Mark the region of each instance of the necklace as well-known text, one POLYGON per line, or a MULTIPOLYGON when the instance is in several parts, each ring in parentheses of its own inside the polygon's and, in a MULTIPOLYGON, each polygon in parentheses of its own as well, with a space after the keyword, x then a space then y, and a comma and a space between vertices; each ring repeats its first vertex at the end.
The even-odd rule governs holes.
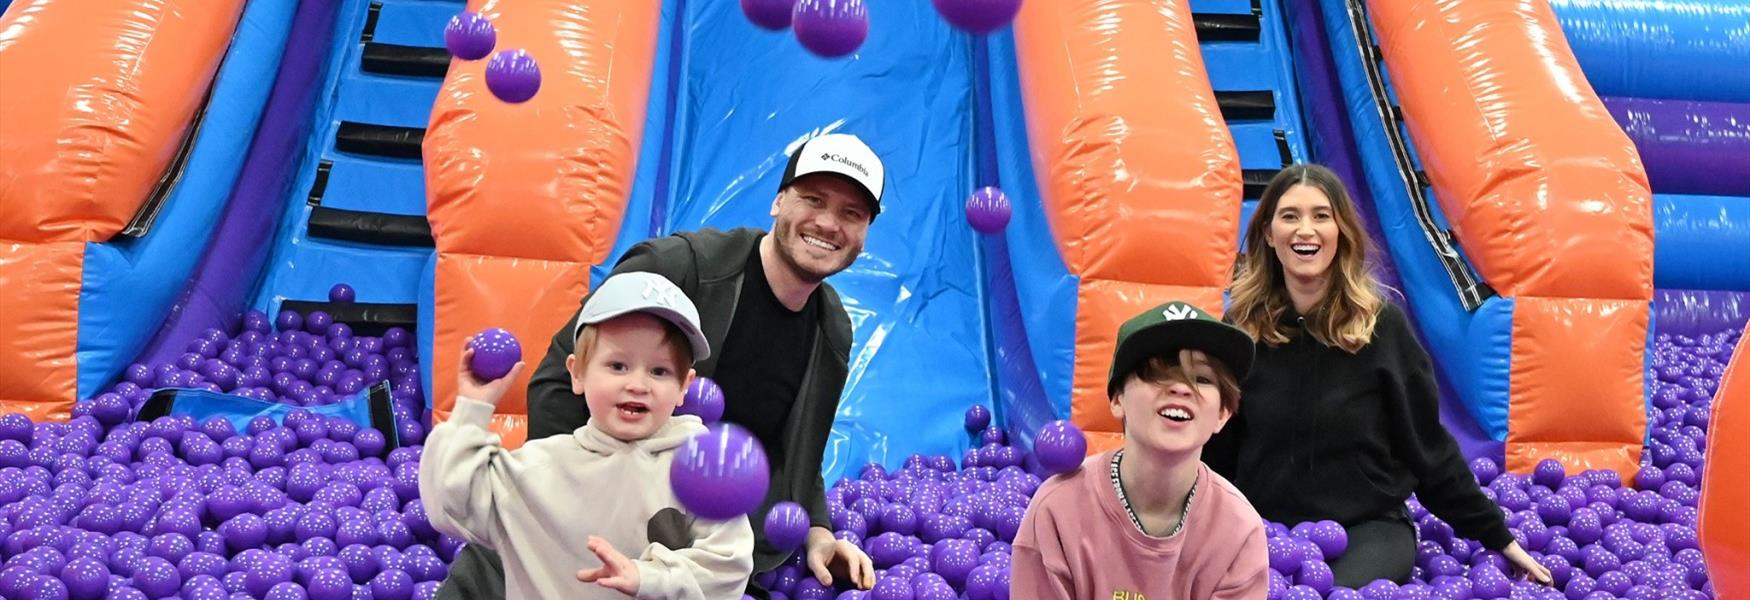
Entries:
MULTIPOLYGON (((1111 480, 1120 502, 1133 525, 1145 535, 1149 535, 1138 516, 1134 511, 1125 491, 1119 475, 1119 469, 1123 455, 1123 449, 1118 449, 1113 455, 1109 468, 1111 480)), ((1194 481, 1176 525, 1166 537, 1176 536, 1182 529, 1191 506, 1195 499, 1197 487, 1194 481)))

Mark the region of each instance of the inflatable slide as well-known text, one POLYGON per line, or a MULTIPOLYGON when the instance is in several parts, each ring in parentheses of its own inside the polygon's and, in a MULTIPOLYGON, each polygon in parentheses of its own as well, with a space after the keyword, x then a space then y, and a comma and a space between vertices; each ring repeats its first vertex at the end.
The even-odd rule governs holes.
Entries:
POLYGON ((284 28, 270 22, 287 17, 290 2, 255 2, 245 16, 242 1, 119 0, 84 3, 36 1, 5 7, 0 26, 0 87, 7 90, 6 118, 0 120, 0 264, 0 286, 6 294, 0 316, 0 407, 39 418, 64 418, 81 392, 91 394, 101 381, 114 378, 152 332, 200 250, 185 247, 190 234, 210 226, 237 167, 236 158, 263 107, 263 73, 271 74, 284 46, 284 28), (144 314, 116 312, 122 301, 144 310, 144 314), (237 28, 240 17, 261 26, 237 28))

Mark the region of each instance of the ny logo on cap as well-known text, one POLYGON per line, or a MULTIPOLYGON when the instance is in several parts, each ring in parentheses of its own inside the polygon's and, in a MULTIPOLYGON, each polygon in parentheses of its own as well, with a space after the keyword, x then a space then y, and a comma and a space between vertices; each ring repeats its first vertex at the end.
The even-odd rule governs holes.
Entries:
POLYGON ((1167 307, 1162 313, 1163 317, 1168 320, 1180 320, 1197 318, 1195 311, 1192 307, 1182 304, 1174 304, 1167 307))
POLYGON ((642 294, 643 298, 663 307, 673 309, 679 301, 674 297, 682 292, 672 285, 663 285, 667 280, 650 280, 646 285, 642 294))

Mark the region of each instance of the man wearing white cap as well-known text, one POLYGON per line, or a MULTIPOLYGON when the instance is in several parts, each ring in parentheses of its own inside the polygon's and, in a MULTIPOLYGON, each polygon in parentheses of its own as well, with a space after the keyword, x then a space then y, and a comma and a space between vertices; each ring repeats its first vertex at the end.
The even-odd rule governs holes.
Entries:
MULTIPOLYGON (((822 457, 848 371, 851 331, 849 319, 834 289, 823 280, 849 267, 861 252, 869 226, 881 210, 885 176, 880 158, 856 135, 827 133, 807 140, 792 153, 769 211, 774 220, 771 233, 752 228, 684 232, 639 243, 622 256, 612 273, 644 271, 660 274, 676 284, 699 308, 704 333, 715 352, 694 367, 699 375, 715 378, 725 394, 724 420, 748 428, 766 448, 773 471, 767 500, 751 520, 755 531, 754 574, 775 570, 789 556, 765 543, 762 515, 777 501, 795 501, 808 510, 811 526, 802 551, 807 568, 819 582, 830 587, 842 577, 863 590, 874 584, 873 563, 855 544, 833 538, 821 470, 822 457)), ((575 317, 559 327, 546 356, 529 381, 529 439, 569 433, 589 420, 586 404, 571 391, 563 358, 572 352, 571 328, 575 317)), ((478 549, 458 555, 440 598, 499 598, 504 594, 496 557, 478 549)), ((756 598, 770 597, 756 582, 747 591, 756 598)))

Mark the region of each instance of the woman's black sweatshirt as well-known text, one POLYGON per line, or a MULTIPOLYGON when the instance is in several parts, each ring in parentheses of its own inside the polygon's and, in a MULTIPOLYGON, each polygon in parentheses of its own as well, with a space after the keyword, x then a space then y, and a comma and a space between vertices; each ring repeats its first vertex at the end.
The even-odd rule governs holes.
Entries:
POLYGON ((1319 342, 1301 327, 1299 315, 1286 316, 1292 339, 1279 347, 1260 343, 1251 373, 1243 383, 1239 412, 1205 448, 1203 460, 1239 488, 1264 518, 1288 524, 1329 519, 1347 526, 1400 513, 1411 492, 1433 513, 1448 522, 1459 535, 1481 541, 1487 548, 1499 550, 1513 540, 1500 509, 1483 495, 1454 439, 1440 422, 1437 385, 1429 358, 1399 307, 1386 303, 1370 342, 1355 354, 1319 342))

